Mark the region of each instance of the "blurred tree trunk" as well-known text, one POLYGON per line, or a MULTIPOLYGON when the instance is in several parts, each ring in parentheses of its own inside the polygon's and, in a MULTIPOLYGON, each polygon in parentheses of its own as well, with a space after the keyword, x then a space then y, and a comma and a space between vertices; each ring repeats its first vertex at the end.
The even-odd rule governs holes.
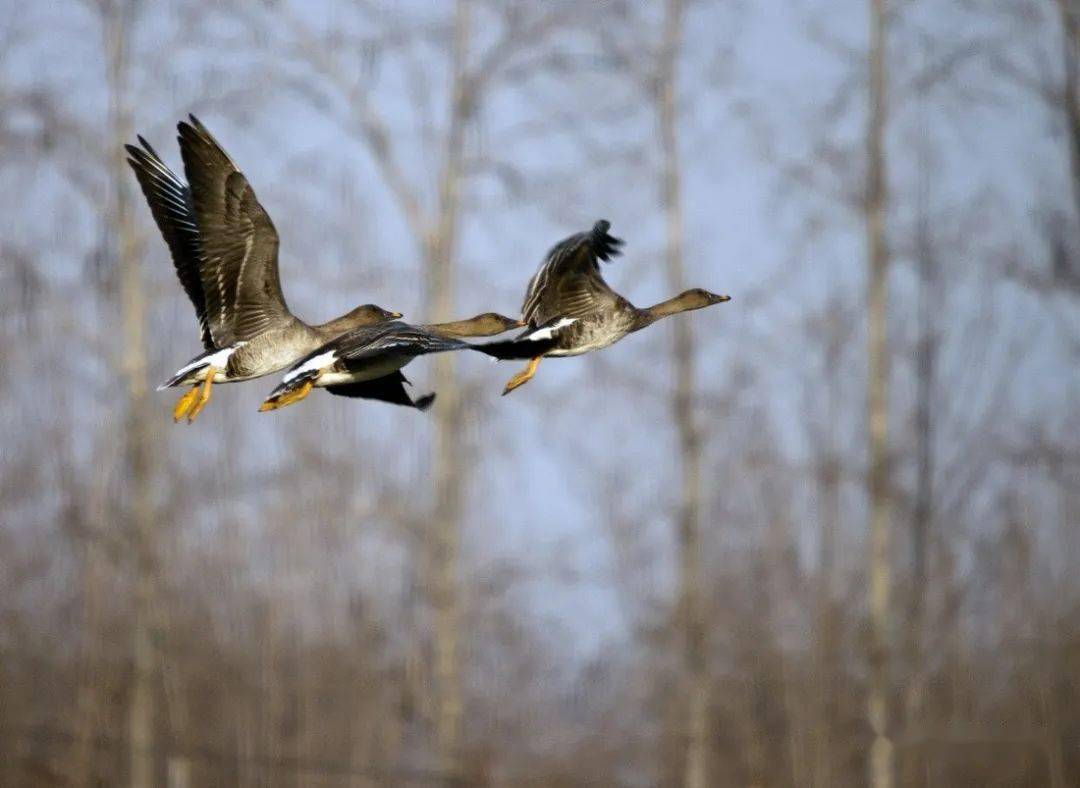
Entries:
POLYGON ((915 407, 916 483, 912 522, 911 554, 912 574, 905 643, 906 684, 904 694, 904 718, 905 740, 921 743, 918 747, 910 747, 902 761, 902 785, 916 785, 922 764, 924 686, 927 678, 923 661, 926 599, 931 531, 934 508, 934 429, 933 408, 939 343, 936 324, 940 303, 937 295, 940 289, 939 269, 930 226, 932 215, 929 204, 930 166, 924 155, 920 155, 920 165, 915 245, 919 278, 916 310, 919 336, 916 354, 916 400, 915 407))
POLYGON ((889 714, 890 548, 890 511, 889 464, 887 434, 889 374, 887 334, 888 293, 887 289, 888 257, 885 222, 887 202, 884 139, 886 116, 886 0, 871 0, 871 37, 869 59, 869 85, 868 164, 865 205, 868 258, 868 401, 869 443, 870 555, 868 573, 871 640, 868 715, 874 738, 869 760, 869 783, 876 788, 888 788, 893 784, 894 754, 889 728, 889 714))
MULTIPOLYGON (((434 385, 438 395, 434 407, 435 430, 433 463, 434 505, 431 521, 434 537, 433 598, 436 619, 434 668, 437 695, 436 732, 442 768, 452 775, 457 773, 462 706, 460 693, 458 559, 465 481, 462 463, 462 407, 453 354, 441 354, 434 359, 434 385)), ((470 16, 469 0, 457 0, 454 17, 449 115, 438 193, 438 210, 426 242, 426 291, 428 319, 433 322, 453 321, 455 300, 454 259, 460 214, 460 199, 465 128, 472 114, 473 100, 466 75, 470 16)))
POLYGON ((1067 785, 1066 772, 1066 756, 1062 743, 1063 735, 1060 706, 1061 701, 1059 688, 1055 686, 1061 676, 1069 673, 1061 664, 1058 645, 1059 629, 1044 620, 1044 613, 1032 597, 1030 571, 1027 576, 1026 595, 1028 604, 1024 606, 1030 611, 1034 611, 1037 618, 1035 656, 1036 667, 1035 691, 1039 713, 1039 741, 1044 753, 1050 788, 1063 788, 1067 785))
MULTIPOLYGON (((108 547, 116 548, 116 542, 107 540, 108 529, 106 523, 115 520, 115 511, 109 506, 110 462, 95 463, 87 484, 78 486, 73 480, 78 470, 72 462, 67 481, 74 499, 69 510, 68 523, 82 548, 80 617, 81 635, 78 656, 71 743, 68 749, 65 774, 68 785, 95 785, 100 781, 99 762, 93 743, 105 714, 106 694, 101 686, 103 651, 103 622, 107 606, 106 573, 108 547)), ((96 445, 96 452, 110 452, 107 446, 108 438, 101 436, 96 445)))
MULTIPOLYGON (((676 383, 672 395, 672 412, 678 430, 681 467, 681 484, 678 520, 678 540, 680 555, 680 625, 683 641, 683 663, 684 740, 683 785, 689 788, 705 788, 709 783, 707 768, 708 736, 708 682, 705 665, 700 556, 701 468, 701 441, 694 410, 694 341, 689 321, 677 320, 672 323, 676 383)), ((680 51, 683 20, 683 0, 667 0, 657 86, 659 125, 662 160, 662 194, 667 226, 666 275, 673 293, 685 290, 683 212, 678 138, 677 63, 680 51)))
MULTIPOLYGON (((1017 583, 1020 587, 1013 597, 1020 600, 1025 616, 1033 621, 1033 691, 1036 701, 1038 725, 1038 738, 1045 757, 1049 788, 1064 788, 1067 784, 1067 755, 1061 741, 1068 739, 1068 734, 1063 730, 1061 713, 1063 676, 1069 675, 1066 660, 1062 658, 1061 637, 1064 616, 1057 609, 1058 602, 1064 595, 1057 593, 1050 595, 1050 603, 1040 602, 1038 585, 1039 575, 1035 566, 1034 545, 1037 540, 1025 518, 1017 517, 1017 525, 1032 547, 1022 552, 1023 560, 1017 562, 1017 583)), ((1067 472, 1058 451, 1043 451, 1040 464, 1046 468, 1045 479, 1057 481, 1066 478, 1067 472)), ((1067 497, 1058 497, 1060 522, 1059 533, 1067 533, 1078 521, 1069 517, 1067 497)), ((1037 494, 1029 494, 1033 500, 1037 494)))
POLYGON ((115 0, 101 5, 109 85, 109 140, 114 201, 109 219, 116 250, 120 284, 122 330, 119 361, 128 387, 128 410, 125 427, 128 523, 134 547, 135 572, 133 593, 132 674, 128 712, 129 783, 140 788, 155 785, 157 776, 154 749, 155 703, 155 653, 153 623, 155 514, 152 497, 150 424, 145 339, 145 301, 139 252, 130 206, 130 178, 122 145, 133 133, 130 90, 129 45, 138 0, 115 0))
MULTIPOLYGON (((93 746, 94 731, 102 717, 101 689, 98 685, 99 680, 101 653, 100 633, 104 598, 104 562, 96 533, 92 533, 85 538, 82 566, 83 575, 82 594, 82 637, 72 745, 68 757, 67 777, 70 785, 95 785, 96 767, 93 746)), ((97 525, 91 520, 90 527, 97 525)))
POLYGON ((1072 190, 1076 215, 1080 218, 1080 84, 1080 20, 1080 11, 1075 0, 1057 0, 1061 16, 1063 35, 1062 48, 1064 79, 1062 94, 1063 111, 1065 115, 1067 140, 1069 150, 1072 190))
POLYGON ((833 578, 835 570, 836 538, 840 515, 840 469, 839 454, 836 444, 836 428, 840 411, 839 374, 840 360, 845 334, 836 313, 840 306, 834 306, 827 318, 827 342, 824 368, 827 391, 824 454, 818 470, 818 488, 820 527, 817 609, 817 717, 815 724, 814 786, 828 788, 834 784, 832 764, 832 730, 837 718, 836 686, 837 628, 833 597, 833 578))

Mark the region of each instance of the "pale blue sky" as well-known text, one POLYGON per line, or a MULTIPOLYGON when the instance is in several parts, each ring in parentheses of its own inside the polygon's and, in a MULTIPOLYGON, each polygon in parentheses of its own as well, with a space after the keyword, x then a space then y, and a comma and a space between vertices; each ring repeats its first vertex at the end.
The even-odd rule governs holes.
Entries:
MULTIPOLYGON (((786 165, 821 159, 823 147, 849 153, 821 184, 825 192, 859 184, 864 97, 856 81, 839 119, 823 128, 818 117, 856 62, 816 41, 815 26, 855 53, 865 47, 864 3, 763 1, 737 6, 691 3, 680 83, 687 267, 689 283, 734 295, 732 303, 688 316, 700 344, 698 375, 709 402, 726 397, 734 374, 752 374, 756 383, 725 407, 706 408, 709 538, 734 559, 763 527, 755 500, 728 501, 723 481, 736 445, 759 438, 795 467, 805 459, 806 387, 820 385, 819 345, 807 339, 807 322, 834 292, 857 304, 863 290, 863 231, 857 214, 785 175, 786 165), (764 439, 751 415, 768 413, 775 432, 764 439)), ((580 655, 622 633, 603 486, 621 490, 620 502, 636 514, 653 559, 639 590, 662 599, 671 591, 671 493, 678 468, 666 402, 668 332, 658 328, 590 358, 545 362, 535 382, 505 400, 497 395, 514 368, 464 356, 459 365, 478 393, 471 407, 481 416, 471 444, 484 449, 472 472, 464 552, 472 565, 513 564, 525 573, 507 592, 559 649, 560 633, 572 633, 580 655)), ((291 306, 315 320, 371 299, 423 319, 415 246, 363 146, 290 88, 277 68, 239 102, 222 100, 248 84, 264 58, 279 60, 273 25, 262 50, 240 56, 226 44, 251 32, 173 5, 155 5, 140 19, 134 52, 135 126, 178 168, 172 125, 189 111, 197 112, 242 167, 278 226, 282 241, 282 277, 291 306), (221 36, 208 50, 200 37, 174 40, 176 20, 221 36)), ((889 139, 894 229, 910 226, 918 170, 912 139, 925 124, 936 151, 931 201, 944 237, 962 234, 943 265, 957 275, 946 300, 946 357, 960 370, 972 348, 970 326, 986 319, 996 347, 1022 345, 1020 364, 1005 370, 993 353, 979 359, 959 395, 972 397, 1005 374, 1016 422, 1054 419, 1076 401, 1077 373, 1043 304, 1014 286, 985 291, 994 255, 1013 244, 1030 254, 1038 207, 1067 199, 1064 154, 1046 109, 973 57, 948 86, 894 108, 889 139), (964 215, 974 205, 982 218, 968 235, 964 215)), ((485 108, 471 149, 514 156, 526 188, 509 196, 485 178, 476 182, 460 237, 459 313, 517 310, 526 280, 551 244, 603 216, 627 242, 626 256, 605 270, 612 285, 640 305, 668 296, 662 269, 663 227, 648 159, 600 164, 577 144, 583 134, 604 152, 638 148, 655 159, 654 119, 643 105, 593 122, 589 113, 633 99, 633 91, 605 77, 537 81, 497 94, 485 108), (576 107, 577 129, 544 128, 525 143, 517 135, 554 106, 576 107)), ((229 467, 210 505, 196 507, 184 537, 211 546, 228 530, 251 549, 245 576, 279 583, 284 565, 316 605, 333 554, 342 560, 340 581, 377 593, 394 583, 395 553, 376 526, 339 551, 319 551, 323 523, 301 522, 314 543, 309 556, 279 556, 259 523, 266 487, 238 493, 228 482, 280 473, 271 498, 297 502, 312 493, 289 483, 297 444, 332 465, 355 462, 357 500, 342 502, 346 518, 362 515, 373 469, 424 486, 429 424, 417 414, 322 395, 270 418, 255 411, 273 380, 222 388, 195 428, 166 430, 162 451, 191 463, 229 467)), ((26 189, 25 212, 0 216, 0 234, 26 246, 51 244, 44 275, 76 326, 53 325, 63 368, 78 370, 48 393, 69 416, 71 448, 89 462, 94 450, 80 424, 107 416, 101 410, 73 413, 76 380, 110 390, 99 345, 73 357, 68 332, 95 318, 74 289, 99 230, 96 210, 106 199, 76 197, 49 160, 0 168, 0 187, 26 189)), ((104 129, 103 69, 93 20, 77 3, 33 7, 7 0, 3 15, 24 31, 2 67, 6 80, 63 92, 65 110, 92 128, 104 129)), ((196 325, 140 198, 135 209, 146 232, 153 378, 162 379, 197 350, 196 325)), ((934 54, 934 46, 997 30, 1003 23, 972 24, 979 14, 941 2, 907 10, 901 33, 929 42, 927 55, 899 45, 894 54, 897 81, 934 54)), ((411 103, 390 63, 379 72, 375 94, 412 178, 430 178, 433 162, 418 155, 421 141, 407 132, 411 103)), ((861 425, 861 340, 849 346, 843 369, 847 436, 861 425)), ((901 354, 895 367, 895 430, 902 442, 911 404, 910 367, 901 354)), ((1047 34, 1034 27, 1015 34, 1007 50, 1020 59, 1047 34)), ((913 284, 899 240, 894 293, 906 304, 913 284)), ((417 57, 438 96, 446 81, 438 58, 428 50, 417 57)), ((912 337, 905 308, 893 323, 906 351, 912 337)), ((172 393, 154 396, 160 419, 168 419, 172 393)), ((43 362, 16 352, 15 367, 31 370, 43 362)), ((426 364, 408 369, 420 388, 426 386, 426 364)), ((24 382, 16 390, 24 402, 41 394, 24 382)), ((589 46, 576 39, 559 43, 572 50, 589 46)), ((17 428, 9 409, 3 431, 17 428)), ((809 521, 802 542, 814 539, 809 521)))

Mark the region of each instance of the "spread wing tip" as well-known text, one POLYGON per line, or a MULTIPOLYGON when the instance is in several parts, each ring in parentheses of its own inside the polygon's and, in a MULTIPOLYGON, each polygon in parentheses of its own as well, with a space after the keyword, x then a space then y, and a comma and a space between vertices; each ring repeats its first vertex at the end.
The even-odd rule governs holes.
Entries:
POLYGON ((598 258, 605 261, 622 254, 621 248, 625 243, 622 239, 609 235, 611 224, 608 220, 600 219, 594 224, 591 234, 591 242, 595 253, 598 258))
MULTIPOLYGON (((136 135, 138 140, 145 152, 160 160, 160 156, 147 140, 141 135, 136 135)), ((130 149, 135 146, 126 146, 130 149)))

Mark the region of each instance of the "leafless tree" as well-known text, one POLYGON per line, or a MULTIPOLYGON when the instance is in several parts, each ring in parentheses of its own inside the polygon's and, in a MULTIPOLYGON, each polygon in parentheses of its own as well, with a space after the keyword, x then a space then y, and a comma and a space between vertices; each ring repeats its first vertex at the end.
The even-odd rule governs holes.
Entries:
POLYGON ((868 703, 869 719, 875 738, 869 762, 869 781, 876 788, 890 788, 894 779, 893 745, 889 729, 891 603, 890 498, 888 423, 889 364, 887 334, 888 308, 888 255, 886 235, 887 194, 885 141, 887 66, 887 10, 885 0, 872 0, 869 63, 869 121, 867 135, 866 229, 868 256, 868 387, 870 535, 869 595, 872 634, 870 663, 871 675, 868 703))
MULTIPOLYGON (((683 784, 689 788, 703 788, 710 783, 707 770, 709 685, 706 673, 701 560, 701 452, 695 400, 695 346, 689 322, 681 319, 673 324, 673 351, 676 383, 672 395, 672 412, 678 429, 682 480, 677 522, 680 557, 680 616, 683 642, 685 723, 686 749, 683 784)), ((673 293, 686 290, 683 254, 683 216, 678 127, 677 67, 681 46, 683 8, 681 0, 668 0, 665 5, 665 21, 657 68, 656 90, 662 163, 661 168, 662 195, 667 227, 667 279, 673 293)))
POLYGON ((122 353, 118 361, 128 387, 128 413, 125 422, 126 447, 125 466, 130 478, 131 499, 125 514, 134 552, 132 655, 133 669, 128 711, 129 782, 133 786, 150 786, 159 782, 155 754, 157 671, 155 607, 156 520, 152 489, 153 458, 146 348, 146 305, 139 243, 133 221, 130 180, 121 141, 133 138, 130 49, 139 2, 135 0, 117 0, 99 5, 109 88, 109 167, 113 196, 108 219, 114 242, 120 286, 122 353))
POLYGON ((1067 274, 1075 215, 1061 65, 1072 4, 1054 2, 887 4, 877 53, 888 91, 869 89, 866 37, 834 3, 810 3, 808 16, 764 4, 643 3, 239 3, 0 2, 0 481, 0 784, 702 785, 967 785, 1070 785, 1078 782, 1076 654, 1080 636, 1077 408, 1072 292, 1038 266, 1060 246, 1067 274), (263 384, 229 386, 197 429, 175 429, 145 382, 175 368, 196 338, 188 306, 118 151, 139 130, 173 163, 169 128, 189 110, 203 117, 242 166, 281 232, 286 287, 300 311, 359 296, 425 319, 491 309, 512 311, 532 267, 555 239, 602 215, 624 229, 628 252, 610 272, 630 294, 694 284, 732 288, 732 305, 552 369, 523 399, 498 399, 500 376, 468 355, 432 370, 444 410, 425 417, 318 396, 271 419, 255 414, 263 384), (865 590, 875 582, 872 431, 863 402, 885 371, 888 599, 884 624, 865 590), (869 697, 883 698, 894 766, 867 775, 876 736, 866 717, 869 697), (868 156, 867 97, 886 103, 868 156), (884 684, 871 644, 891 639, 884 684), (889 292, 864 299, 863 275, 889 292), (773 57, 793 37, 813 44, 773 57))

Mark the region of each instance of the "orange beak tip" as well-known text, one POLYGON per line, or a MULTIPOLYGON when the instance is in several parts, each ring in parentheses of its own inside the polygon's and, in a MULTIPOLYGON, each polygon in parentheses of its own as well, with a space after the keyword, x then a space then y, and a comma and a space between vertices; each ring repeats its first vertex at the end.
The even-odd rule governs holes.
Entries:
POLYGON ((264 401, 261 405, 258 412, 264 412, 272 410, 275 408, 275 404, 271 401, 264 401))

